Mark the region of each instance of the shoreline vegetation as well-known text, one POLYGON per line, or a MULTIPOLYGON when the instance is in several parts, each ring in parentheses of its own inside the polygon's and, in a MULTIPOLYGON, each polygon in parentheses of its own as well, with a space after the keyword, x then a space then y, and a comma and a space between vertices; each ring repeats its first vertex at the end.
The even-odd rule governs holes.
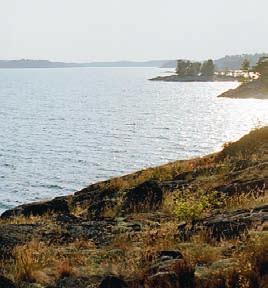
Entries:
POLYGON ((249 73, 245 73, 245 71, 234 71, 230 70, 226 71, 217 71, 215 63, 212 59, 202 62, 193 62, 189 60, 179 59, 177 63, 175 74, 170 75, 166 76, 159 76, 148 80, 153 81, 178 82, 223 82, 240 81, 246 78, 244 77, 249 77, 249 73))
POLYGON ((245 59, 242 63, 240 71, 215 71, 216 68, 212 59, 202 62, 192 62, 188 60, 177 60, 176 73, 168 76, 159 76, 148 80, 151 81, 178 82, 221 82, 232 81, 241 82, 241 85, 234 89, 230 89, 217 97, 236 98, 240 98, 244 99, 249 98, 264 99, 268 99, 268 57, 261 57, 255 66, 251 68, 249 60, 245 59))
POLYGON ((135 173, 93 184, 69 196, 55 198, 49 201, 26 204, 4 212, 0 220, 0 287, 11 288, 104 288, 108 287, 151 288, 266 288, 268 283, 268 137, 268 125, 252 131, 236 142, 225 144, 222 151, 204 157, 188 160, 180 160, 161 166, 142 170, 135 173))

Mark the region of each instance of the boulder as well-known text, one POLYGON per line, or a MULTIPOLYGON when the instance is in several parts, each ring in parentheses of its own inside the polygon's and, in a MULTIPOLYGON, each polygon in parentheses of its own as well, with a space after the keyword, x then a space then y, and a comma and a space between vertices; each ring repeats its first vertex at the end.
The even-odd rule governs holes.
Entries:
POLYGON ((128 286, 125 281, 115 276, 106 276, 102 281, 100 284, 99 288, 127 288, 128 286))
POLYGON ((40 202, 36 202, 19 206, 9 210, 5 211, 1 216, 2 219, 5 219, 13 217, 22 216, 28 217, 31 216, 40 216, 51 213, 54 214, 69 214, 70 212, 67 199, 66 197, 58 197, 50 201, 40 202))
POLYGON ((204 227, 206 231, 208 231, 210 236, 215 239, 219 241, 222 239, 231 239, 236 238, 245 233, 247 233, 248 228, 250 227, 251 221, 246 219, 244 220, 236 220, 221 218, 217 218, 219 219, 211 219, 203 223, 203 227, 204 227))
POLYGON ((143 183, 139 185, 134 188, 127 191, 126 192, 124 200, 122 207, 123 213, 128 214, 128 213, 137 212, 142 212, 155 211, 161 206, 163 199, 163 192, 158 182, 150 180, 143 183))
POLYGON ((118 204, 118 200, 117 200, 113 198, 105 198, 103 199, 97 199, 88 207, 87 214, 88 219, 95 220, 99 220, 105 218, 105 214, 109 214, 106 212, 110 210, 113 213, 112 211, 115 211, 115 209, 118 204))
POLYGON ((158 258, 162 261, 165 261, 175 259, 183 259, 183 256, 180 251, 174 250, 164 250, 162 251, 161 251, 157 253, 158 255, 157 254, 158 258))

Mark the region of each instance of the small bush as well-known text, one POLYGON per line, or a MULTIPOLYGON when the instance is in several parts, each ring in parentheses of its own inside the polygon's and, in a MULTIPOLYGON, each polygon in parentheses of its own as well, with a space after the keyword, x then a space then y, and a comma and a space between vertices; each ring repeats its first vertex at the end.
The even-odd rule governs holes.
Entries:
POLYGON ((209 192, 206 192, 202 190, 198 190, 198 191, 194 193, 190 191, 188 191, 181 196, 177 199, 175 201, 174 213, 180 221, 181 220, 195 220, 200 218, 201 217, 213 207, 221 205, 221 201, 219 199, 217 192, 213 191, 209 192))

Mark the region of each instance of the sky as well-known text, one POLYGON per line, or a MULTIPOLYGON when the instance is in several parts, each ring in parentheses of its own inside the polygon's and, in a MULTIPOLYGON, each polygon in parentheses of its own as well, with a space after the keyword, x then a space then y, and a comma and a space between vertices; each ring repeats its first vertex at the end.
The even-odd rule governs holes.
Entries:
POLYGON ((209 58, 217 58, 229 54, 268 52, 267 28, 268 24, 268 0, 130 0, 0 0, 0 59, 49 59, 55 61, 66 61, 77 62, 131 60, 170 59, 185 58, 202 60, 209 58))

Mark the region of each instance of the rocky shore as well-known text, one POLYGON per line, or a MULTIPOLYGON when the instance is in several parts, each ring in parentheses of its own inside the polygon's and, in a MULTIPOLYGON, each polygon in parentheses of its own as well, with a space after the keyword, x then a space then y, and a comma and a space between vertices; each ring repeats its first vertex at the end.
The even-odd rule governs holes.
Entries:
POLYGON ((266 288, 268 284, 268 200, 267 196, 268 178, 268 126, 253 131, 236 142, 226 144, 221 152, 196 159, 178 161, 161 166, 144 170, 128 175, 93 184, 70 196, 54 198, 50 201, 26 204, 7 211, 2 214, 0 222, 0 288, 75 288, 94 288, 122 287, 137 288, 227 288, 231 287, 266 288))
POLYGON ((267 81, 261 80, 263 79, 259 79, 246 83, 242 84, 238 87, 236 89, 232 89, 227 91, 217 97, 237 98, 245 99, 248 98, 264 99, 268 99, 268 79, 267 81))

